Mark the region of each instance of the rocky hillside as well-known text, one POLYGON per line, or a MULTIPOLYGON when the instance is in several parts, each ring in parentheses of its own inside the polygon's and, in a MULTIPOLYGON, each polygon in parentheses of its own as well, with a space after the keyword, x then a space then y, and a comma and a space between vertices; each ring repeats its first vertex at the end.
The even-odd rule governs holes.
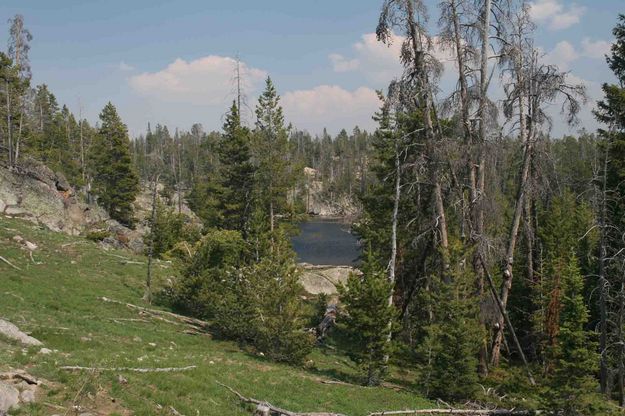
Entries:
MULTIPOLYGON (((31 159, 25 161, 16 168, 12 169, 0 165, 0 215, 25 219, 54 231, 76 236, 97 232, 102 236, 103 245, 119 248, 129 248, 138 253, 144 249, 142 237, 149 230, 146 223, 151 211, 151 194, 147 185, 143 186, 134 204, 135 211, 138 221, 136 229, 132 230, 111 219, 105 211, 96 204, 84 202, 84 196, 79 194, 67 181, 61 173, 55 173, 46 166, 31 159)), ((200 223, 197 218, 183 202, 180 210, 195 222, 200 223)), ((171 202, 178 207, 178 196, 174 195, 171 202)))
POLYGON ((110 220, 105 211, 95 205, 86 204, 78 199, 74 190, 62 174, 54 172, 44 165, 31 160, 27 160, 15 169, 10 169, 0 166, 0 212, 6 216, 23 218, 44 226, 53 231, 60 231, 70 235, 79 235, 104 222, 110 220))

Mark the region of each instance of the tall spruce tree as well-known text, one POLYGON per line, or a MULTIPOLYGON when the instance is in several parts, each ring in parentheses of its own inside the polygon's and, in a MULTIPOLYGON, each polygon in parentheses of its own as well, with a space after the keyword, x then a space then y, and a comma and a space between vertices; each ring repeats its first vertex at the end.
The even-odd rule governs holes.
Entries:
POLYGON ((100 205, 105 208, 112 218, 127 226, 134 226, 133 209, 133 202, 139 190, 139 179, 132 163, 129 140, 126 126, 118 115, 115 107, 109 101, 100 114, 101 125, 92 148, 93 168, 93 191, 97 198, 100 205))
POLYGON ((250 144, 250 133, 248 129, 241 125, 240 113, 234 100, 223 127, 224 133, 219 151, 219 157, 221 168, 221 177, 222 193, 220 197, 220 207, 222 211, 223 224, 225 228, 239 230, 245 238, 249 230, 249 223, 252 210, 255 169, 251 161, 250 144))
POLYGON ((259 98, 256 108, 255 150, 258 166, 258 185, 259 195, 269 218, 269 230, 274 231, 276 214, 284 211, 287 200, 287 193, 293 182, 294 177, 289 166, 289 146, 287 130, 284 124, 283 110, 279 103, 280 99, 271 78, 267 77, 265 89, 259 98))
MULTIPOLYGON (((610 287, 616 284, 611 276, 622 275, 621 259, 615 259, 622 247, 622 237, 625 230, 625 15, 621 14, 613 31, 615 40, 611 47, 611 53, 605 59, 617 79, 617 83, 604 83, 602 87, 604 98, 597 103, 596 118, 606 127, 599 130, 602 141, 603 152, 601 189, 599 198, 601 202, 599 222, 602 232, 600 243, 598 263, 599 321, 599 348, 602 352, 600 373, 601 389, 603 393, 609 393, 610 380, 609 361, 614 358, 619 364, 619 380, 625 379, 625 366, 623 366, 623 329, 619 327, 613 332, 609 317, 610 287), (618 357, 612 357, 615 350, 608 348, 611 342, 615 342, 620 345, 618 357), (616 335, 616 340, 612 341, 613 334, 616 335)), ((625 396, 625 387, 621 381, 619 388, 621 397, 625 396)), ((624 318, 619 312, 619 319, 624 318)))
POLYGON ((569 415, 581 415, 602 414, 597 406, 601 403, 595 399, 593 393, 597 388, 597 383, 593 375, 598 368, 598 355, 595 351, 596 345, 586 327, 589 317, 589 313, 583 296, 584 280, 579 268, 576 253, 571 250, 566 266, 562 271, 561 280, 561 289, 562 297, 559 321, 559 331, 557 335, 552 354, 555 360, 555 370, 550 379, 550 388, 547 394, 548 406, 558 414, 569 415))

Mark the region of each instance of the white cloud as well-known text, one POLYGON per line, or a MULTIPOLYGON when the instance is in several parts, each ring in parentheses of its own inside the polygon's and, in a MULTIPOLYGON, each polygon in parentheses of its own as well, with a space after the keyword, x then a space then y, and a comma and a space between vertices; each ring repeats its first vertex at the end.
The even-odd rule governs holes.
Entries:
POLYGON ((582 53, 585 57, 597 59, 603 59, 607 53, 608 55, 612 45, 609 41, 601 40, 593 41, 589 38, 584 38, 581 43, 582 49, 582 53))
MULTIPOLYGON (((186 61, 179 58, 162 70, 155 72, 146 72, 133 76, 129 80, 130 86, 137 92, 144 96, 164 102, 181 102, 202 105, 214 105, 223 104, 225 100, 231 97, 233 92, 233 72, 236 65, 234 58, 211 55, 191 61, 186 61)), ((267 75, 265 71, 242 64, 241 69, 245 83, 246 91, 252 92, 267 75)))
POLYGON ((545 22, 551 30, 559 30, 568 28, 580 22, 582 15, 586 12, 586 8, 575 4, 565 6, 562 0, 538 0, 530 3, 530 15, 534 21, 541 23, 545 22))
POLYGON ((546 63, 556 65, 561 70, 565 71, 569 69, 571 63, 578 59, 580 55, 572 44, 567 41, 559 41, 556 45, 550 52, 545 55, 544 59, 546 63))
POLYGON ((584 38, 581 43, 578 49, 568 41, 561 41, 557 43, 553 49, 544 55, 544 61, 549 64, 557 65, 561 70, 566 71, 570 69, 573 62, 581 58, 596 59, 603 59, 605 55, 609 53, 611 45, 610 42, 602 40, 593 41, 588 38, 584 38))
POLYGON ((360 64, 359 60, 355 59, 348 59, 343 56, 339 54, 333 53, 328 56, 333 66, 333 70, 336 72, 347 72, 352 71, 358 68, 360 64))
POLYGON ((136 69, 132 66, 128 64, 123 61, 121 61, 118 65, 118 69, 121 71, 127 72, 135 70, 136 69))
MULTIPOLYGON (((391 32, 390 41, 390 46, 378 41, 375 33, 368 33, 362 35, 359 41, 354 43, 353 47, 354 58, 348 58, 339 54, 330 54, 329 58, 333 66, 335 72, 359 71, 369 80, 381 86, 386 86, 388 82, 402 74, 403 69, 400 60, 401 46, 404 38, 391 32)), ((432 40, 434 45, 432 54, 447 67, 454 64, 454 60, 451 52, 440 47, 438 40, 435 36, 432 40)))
POLYGON ((361 128, 372 129, 376 126, 370 117, 379 109, 380 103, 375 90, 365 87, 361 87, 353 91, 349 91, 335 85, 321 85, 311 89, 291 91, 284 93, 281 100, 284 110, 286 119, 301 129, 306 129, 312 132, 318 132, 326 126, 331 133, 335 133, 344 128, 348 129, 358 124, 361 128))

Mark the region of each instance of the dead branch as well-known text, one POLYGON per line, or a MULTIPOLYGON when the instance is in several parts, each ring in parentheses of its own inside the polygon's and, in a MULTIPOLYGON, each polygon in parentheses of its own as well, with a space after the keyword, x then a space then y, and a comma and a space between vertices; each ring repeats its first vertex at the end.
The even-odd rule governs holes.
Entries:
POLYGON ((176 416, 184 416, 181 413, 176 410, 173 406, 169 406, 169 408, 172 414, 176 416))
POLYGON ((144 265, 147 263, 143 262, 128 260, 123 260, 119 262, 121 263, 119 264, 129 264, 144 265))
POLYGON ((390 411, 386 411, 370 413, 368 416, 379 416, 402 415, 443 415, 448 414, 457 415, 478 416, 482 415, 493 416, 527 416, 540 414, 538 412, 519 410, 497 409, 448 409, 424 409, 410 410, 390 411))
POLYGON ((17 266, 16 266, 10 262, 10 261, 5 258, 1 256, 0 255, 0 260, 1 260, 13 268, 19 271, 22 271, 22 269, 17 266))
POLYGON ((142 373, 163 372, 178 372, 191 370, 197 368, 194 364, 189 366, 181 367, 155 368, 148 368, 114 367, 94 367, 72 366, 63 366, 59 367, 60 370, 71 371, 94 371, 92 372, 101 371, 126 371, 142 373))
POLYGON ((100 297, 99 299, 105 302, 120 304, 132 309, 138 310, 146 314, 151 315, 162 318, 162 316, 170 317, 185 323, 189 325, 206 329, 210 326, 210 323, 202 320, 181 315, 166 311, 147 308, 140 306, 127 303, 104 297, 100 297))
POLYGON ((261 408, 267 409, 268 407, 269 413, 267 414, 274 416, 345 416, 341 414, 323 412, 319 413, 299 413, 290 411, 276 407, 267 402, 258 400, 250 397, 250 398, 244 396, 240 393, 232 388, 222 383, 217 381, 217 384, 227 389, 232 393, 238 397, 241 402, 247 403, 254 404, 261 408))

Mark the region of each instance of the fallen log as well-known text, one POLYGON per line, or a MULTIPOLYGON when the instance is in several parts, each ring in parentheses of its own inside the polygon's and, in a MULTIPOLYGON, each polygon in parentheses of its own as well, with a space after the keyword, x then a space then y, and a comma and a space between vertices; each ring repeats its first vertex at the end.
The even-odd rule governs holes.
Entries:
POLYGON ((0 260, 1 260, 13 268, 19 271, 22 271, 22 269, 17 266, 16 266, 10 262, 10 261, 5 258, 1 256, 0 255, 0 260))
POLYGON ((202 320, 182 315, 176 314, 172 312, 148 308, 124 302, 119 301, 102 296, 99 299, 105 302, 118 304, 123 305, 129 308, 141 311, 141 312, 159 317, 166 316, 177 320, 185 323, 192 326, 200 327, 204 329, 209 329, 210 323, 202 320))
POLYGON ((448 408, 446 409, 420 409, 410 410, 386 411, 370 413, 368 416, 414 415, 445 415, 449 414, 454 415, 479 416, 485 415, 488 416, 528 416, 541 414, 538 412, 523 410, 495 409, 454 409, 448 408))
POLYGON ((119 371, 121 372, 126 371, 142 373, 163 372, 178 372, 192 370, 198 367, 194 365, 189 365, 191 366, 181 367, 155 368, 143 368, 121 367, 94 367, 72 366, 63 366, 59 367, 60 370, 71 371, 119 371))
POLYGON ((240 393, 232 388, 220 382, 216 383, 227 389, 239 398, 239 400, 243 402, 257 405, 255 415, 262 416, 346 416, 341 414, 324 412, 318 413, 302 413, 294 412, 276 407, 265 401, 261 401, 250 397, 250 398, 244 396, 240 393))

